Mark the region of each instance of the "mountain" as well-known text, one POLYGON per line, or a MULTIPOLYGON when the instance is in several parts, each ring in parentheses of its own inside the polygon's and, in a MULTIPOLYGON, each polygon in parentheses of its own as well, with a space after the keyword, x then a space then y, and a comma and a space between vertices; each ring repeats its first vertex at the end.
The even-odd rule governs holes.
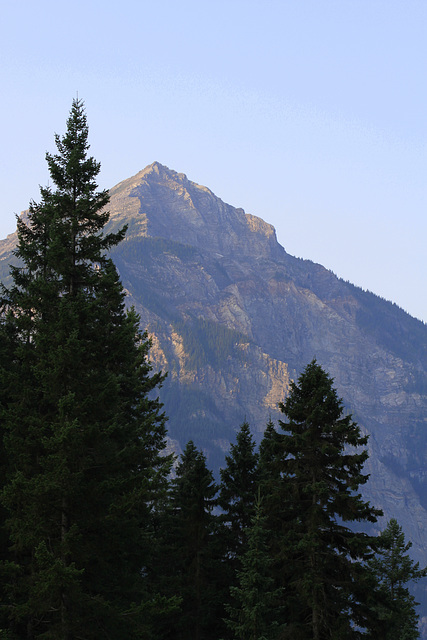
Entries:
MULTIPOLYGON (((363 431, 370 434, 367 470, 372 475, 364 491, 365 496, 386 513, 381 528, 390 517, 396 517, 413 543, 414 556, 427 565, 427 409, 427 327, 393 304, 340 279, 317 263, 292 257, 278 244, 274 228, 260 218, 224 203, 209 190, 156 162, 111 189, 109 231, 128 224, 127 238, 112 253, 131 303, 141 316, 141 322, 152 337, 151 358, 155 367, 169 372, 161 395, 168 415, 171 446, 179 452, 190 438, 207 453, 211 468, 217 470, 239 425, 246 417, 259 441, 268 419, 281 417, 276 404, 286 397, 290 380, 295 379, 313 357, 335 378, 335 387, 363 431)), ((16 234, 0 242, 0 278, 6 280, 16 234)))

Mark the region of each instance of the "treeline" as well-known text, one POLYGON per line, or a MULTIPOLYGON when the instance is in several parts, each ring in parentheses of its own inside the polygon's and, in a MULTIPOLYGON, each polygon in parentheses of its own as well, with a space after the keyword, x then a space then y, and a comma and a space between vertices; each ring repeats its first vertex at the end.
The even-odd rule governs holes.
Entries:
POLYGON ((203 453, 190 441, 183 452, 158 521, 156 535, 165 563, 154 562, 152 570, 158 581, 158 587, 171 598, 178 594, 180 601, 161 638, 190 638, 243 640, 326 639, 362 638, 392 640, 419 638, 416 603, 407 586, 427 574, 407 555, 410 547, 397 520, 391 520, 380 536, 373 536, 352 530, 351 523, 374 523, 381 512, 362 499, 357 489, 368 480, 361 470, 368 454, 361 447, 367 443, 350 416, 344 416, 330 378, 315 361, 306 368, 281 408, 287 421, 280 421, 280 431, 269 422, 258 451, 248 423, 243 423, 220 471, 220 482, 216 484, 203 453), (355 453, 348 453, 348 446, 357 448, 355 453))
MULTIPOLYGON (((108 192, 96 190, 100 165, 88 155, 88 129, 82 101, 74 100, 64 137, 56 136, 57 154, 46 156, 53 187, 41 188, 41 202, 30 204, 28 221, 18 220, 17 266, 11 268, 11 287, 2 289, 0 333, 0 637, 9 640, 221 640, 312 640, 358 638, 408 640, 417 637, 417 614, 407 584, 427 573, 408 557, 409 546, 398 523, 392 519, 380 537, 361 532, 364 524, 375 523, 381 512, 363 500, 358 490, 368 479, 363 473, 367 440, 349 415, 345 415, 329 375, 314 361, 307 366, 281 408, 284 417, 277 427, 268 423, 258 451, 246 422, 241 426, 216 485, 203 453, 190 440, 175 467, 173 454, 166 455, 166 418, 155 394, 165 377, 152 371, 148 358, 150 344, 134 311, 125 309, 123 288, 107 252, 122 240, 127 230, 106 234, 108 192)), ((229 339, 228 333, 219 335, 221 344, 229 339)))

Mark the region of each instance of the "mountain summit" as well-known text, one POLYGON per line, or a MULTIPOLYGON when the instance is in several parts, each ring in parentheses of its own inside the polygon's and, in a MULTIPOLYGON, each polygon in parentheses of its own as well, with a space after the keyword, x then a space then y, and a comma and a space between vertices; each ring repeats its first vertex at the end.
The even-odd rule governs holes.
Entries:
POLYGON ((272 257, 282 251, 277 242, 274 227, 255 216, 245 214, 244 210, 230 206, 218 198, 207 188, 190 181, 185 174, 174 172, 156 161, 131 178, 124 181, 111 190, 113 217, 120 219, 120 206, 117 210, 116 199, 123 201, 132 197, 132 219, 137 227, 129 229, 131 237, 134 233, 157 237, 168 238, 180 243, 219 253, 224 256, 231 255, 237 251, 243 255, 258 255, 258 257, 272 257))
MULTIPOLYGON (((134 305, 153 340, 151 355, 154 366, 169 372, 161 397, 167 413, 171 443, 178 452, 190 438, 207 452, 211 466, 217 468, 242 422, 247 419, 259 439, 269 418, 278 419, 277 403, 285 399, 290 383, 314 357, 334 377, 336 389, 364 432, 370 433, 367 471, 372 475, 363 493, 377 507, 383 508, 386 520, 395 516, 413 543, 416 557, 427 565, 427 499, 426 452, 427 326, 395 306, 340 279, 320 265, 292 257, 278 244, 274 228, 260 218, 226 204, 206 188, 156 162, 111 189, 109 231, 128 224, 127 238, 112 253, 128 295, 128 303, 134 305)), ((14 235, 0 242, 0 278, 6 279, 14 235)))

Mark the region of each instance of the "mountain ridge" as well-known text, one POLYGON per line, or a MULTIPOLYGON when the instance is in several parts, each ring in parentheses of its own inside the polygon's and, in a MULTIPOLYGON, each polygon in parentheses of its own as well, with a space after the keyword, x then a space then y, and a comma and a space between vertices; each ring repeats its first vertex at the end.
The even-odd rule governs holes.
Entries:
MULTIPOLYGON (((169 419, 170 445, 179 452, 190 437, 205 450, 213 467, 217 468, 243 419, 247 419, 259 440, 268 419, 280 419, 277 403, 285 399, 290 383, 314 357, 333 376, 338 392, 364 432, 370 434, 367 471, 372 476, 364 492, 374 505, 385 509, 385 518, 396 517, 412 541, 416 558, 427 565, 427 496, 426 457, 427 326, 393 304, 343 281, 319 264, 290 256, 278 242, 274 227, 258 217, 223 202, 212 191, 189 180, 186 176, 155 162, 111 189, 109 232, 128 224, 127 237, 112 253, 128 295, 127 303, 134 305, 153 340, 151 355, 154 366, 170 372, 161 394, 169 419)), ((0 279, 7 279, 7 266, 16 237, 13 233, 0 243, 0 279)))
MULTIPOLYGON (((247 417, 255 431, 261 432, 270 414, 276 421, 280 416, 273 405, 286 394, 289 383, 314 356, 336 380, 339 393, 362 427, 371 436, 368 469, 375 481, 369 483, 368 497, 378 506, 384 506, 386 514, 405 521, 420 560, 426 558, 424 543, 427 522, 424 508, 425 418, 426 326, 395 305, 340 279, 321 265, 290 256, 278 243, 272 226, 262 222, 250 225, 253 219, 242 210, 226 205, 208 189, 199 187, 184 176, 155 163, 138 175, 144 179, 134 186, 128 198, 138 198, 140 213, 147 218, 146 242, 167 242, 147 268, 137 266, 137 258, 128 258, 125 243, 115 258, 130 287, 130 295, 143 319, 144 326, 152 327, 156 338, 155 360, 164 367, 172 364, 172 382, 181 385, 180 413, 190 387, 195 391, 218 399, 214 408, 189 411, 190 419, 171 417, 171 435, 200 437, 200 430, 187 428, 194 415, 213 421, 213 429, 221 433, 222 404, 229 409, 228 424, 234 421, 234 430, 247 417), (232 366, 193 365, 184 345, 183 328, 165 329, 176 321, 166 320, 159 306, 172 310, 195 334, 197 318, 239 331, 247 337, 246 350, 253 369, 250 383, 247 369, 240 367, 234 375, 240 382, 233 385, 232 366), (155 310, 146 292, 131 291, 136 281, 150 288, 158 306, 155 310), (178 255, 177 245, 188 248, 187 255, 178 255), (258 411, 249 396, 257 393, 258 411), (247 405, 241 382, 246 378, 247 405), (163 331, 155 328, 162 316, 163 331), (162 291, 155 293, 157 283, 162 283, 162 291), (234 394, 234 405, 228 398, 234 394)), ((202 444, 209 453, 211 446, 202 439, 202 444)), ((228 439, 213 436, 211 442, 228 439)))

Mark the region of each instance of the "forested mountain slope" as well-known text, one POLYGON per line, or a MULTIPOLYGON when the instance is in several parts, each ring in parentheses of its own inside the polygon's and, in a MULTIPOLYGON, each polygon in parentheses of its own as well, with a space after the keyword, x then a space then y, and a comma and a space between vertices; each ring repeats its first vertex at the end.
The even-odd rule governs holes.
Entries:
MULTIPOLYGON (((208 189, 191 182, 186 176, 155 163, 111 189, 109 232, 127 223, 127 238, 112 252, 130 301, 134 305, 153 340, 151 358, 155 366, 169 372, 162 391, 171 442, 179 452, 191 438, 206 451, 210 465, 217 470, 238 426, 246 419, 259 439, 269 417, 277 420, 277 403, 286 397, 289 384, 314 357, 335 379, 335 386, 364 432, 370 433, 368 471, 372 475, 364 493, 375 506, 383 508, 387 519, 395 516, 414 545, 414 556, 427 565, 427 480, 426 476, 427 428, 427 327, 394 305, 343 281, 320 265, 292 257, 278 244, 273 227, 259 218, 222 202, 208 189)), ((6 280, 15 234, 0 242, 0 277, 6 280)))

